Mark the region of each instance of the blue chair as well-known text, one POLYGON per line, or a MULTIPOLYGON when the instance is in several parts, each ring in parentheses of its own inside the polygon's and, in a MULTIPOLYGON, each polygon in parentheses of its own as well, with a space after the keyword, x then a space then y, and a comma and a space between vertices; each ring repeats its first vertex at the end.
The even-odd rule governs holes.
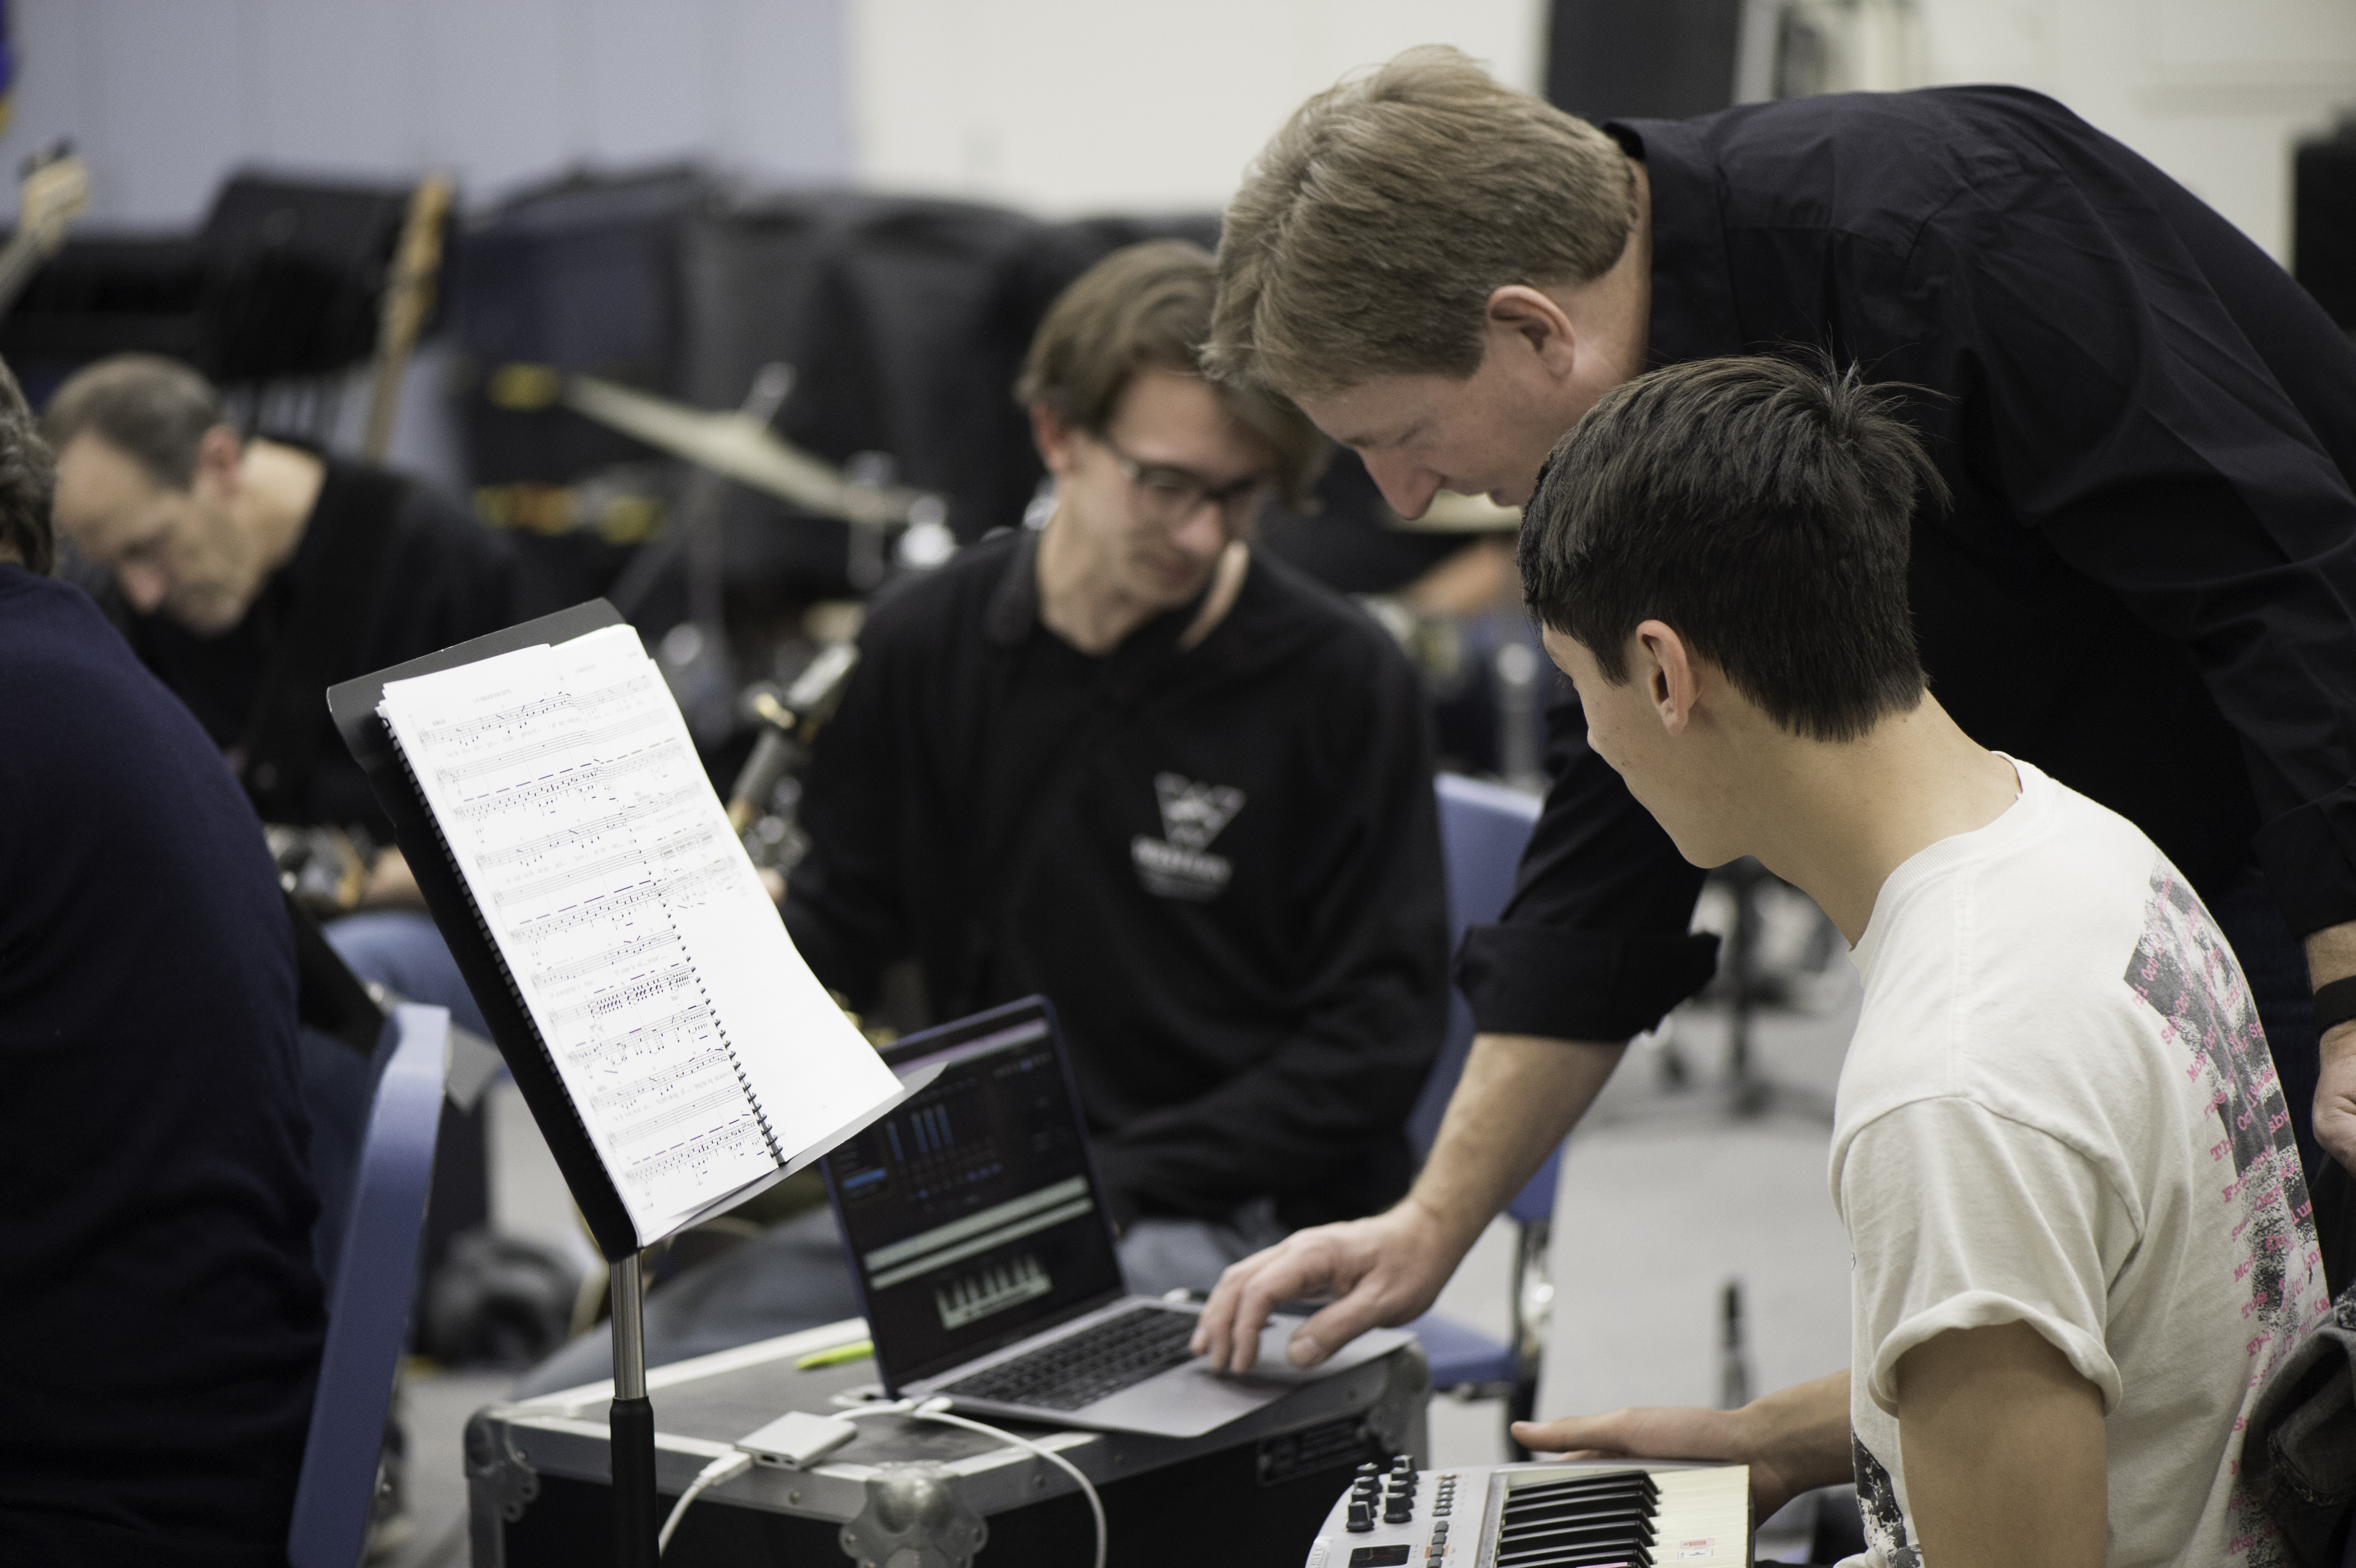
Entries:
POLYGON ((385 1026, 392 1036, 391 1051, 374 1096, 337 1267, 330 1290, 327 1336, 289 1533, 291 1568, 355 1568, 365 1548, 391 1393, 415 1291, 419 1249, 444 1100, 450 1030, 449 1013, 443 1008, 402 1004, 385 1026))
MULTIPOLYGON (((1502 1341, 1432 1312, 1409 1325, 1425 1349, 1434 1388, 1453 1390, 1464 1397, 1505 1397, 1508 1420, 1527 1418, 1534 1405, 1552 1294, 1548 1267, 1550 1221, 1561 1157, 1558 1147, 1506 1208, 1519 1229, 1512 1288, 1510 1340, 1502 1341)), ((1516 869, 1541 806, 1537 799, 1519 792, 1444 773, 1436 781, 1444 866, 1448 887, 1451 951, 1470 925, 1495 921, 1513 892, 1516 869)), ((1409 1135, 1419 1157, 1428 1156, 1448 1102, 1465 1064, 1475 1029, 1468 1005, 1451 990, 1446 1042, 1409 1120, 1409 1135)))

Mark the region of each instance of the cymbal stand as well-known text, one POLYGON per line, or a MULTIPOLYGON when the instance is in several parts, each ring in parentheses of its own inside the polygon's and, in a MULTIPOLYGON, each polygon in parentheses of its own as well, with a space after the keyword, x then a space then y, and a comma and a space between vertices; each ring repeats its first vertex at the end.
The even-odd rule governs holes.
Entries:
MULTIPOLYGON (((724 633, 723 606, 724 505, 732 481, 705 468, 690 464, 678 506, 660 531, 645 542, 605 597, 626 619, 633 619, 646 598, 683 552, 687 560, 689 617, 704 634, 711 646, 719 646, 724 633)), ((738 411, 766 427, 789 396, 795 379, 791 366, 773 361, 759 368, 738 411)))

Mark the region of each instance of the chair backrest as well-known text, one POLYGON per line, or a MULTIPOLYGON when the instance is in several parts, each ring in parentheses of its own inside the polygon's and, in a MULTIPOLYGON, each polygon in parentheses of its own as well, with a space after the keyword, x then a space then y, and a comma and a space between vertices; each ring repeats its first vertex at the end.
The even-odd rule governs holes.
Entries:
MULTIPOLYGON (((1511 897, 1520 859, 1540 811, 1540 801, 1526 794, 1444 773, 1436 783, 1450 915, 1450 944, 1453 952, 1469 926, 1495 921, 1511 897)), ((1473 1021, 1463 997, 1451 989, 1447 1034, 1443 1048, 1409 1120, 1409 1136, 1419 1157, 1428 1155, 1449 1099, 1462 1071, 1473 1033, 1473 1021)), ((1509 1206, 1509 1212, 1525 1223, 1551 1212, 1559 1157, 1558 1149, 1509 1206)))
POLYGON ((337 1273, 329 1292, 327 1331, 290 1530, 288 1556, 293 1568, 355 1568, 363 1552, 394 1378, 415 1292, 419 1246, 438 1136, 447 1063, 449 1014, 443 1008, 402 1004, 384 1026, 396 1036, 373 1101, 337 1273))

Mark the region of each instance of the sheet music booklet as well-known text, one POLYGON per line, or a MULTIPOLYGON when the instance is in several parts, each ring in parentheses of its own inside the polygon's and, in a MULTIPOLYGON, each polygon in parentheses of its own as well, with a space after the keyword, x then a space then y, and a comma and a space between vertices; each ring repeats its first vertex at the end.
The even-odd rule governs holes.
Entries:
POLYGON ((378 709, 431 815, 482 926, 643 1245, 735 1204, 816 1158, 908 1092, 830 997, 795 950, 710 784, 665 682, 629 626, 611 625, 555 644, 543 643, 384 685, 378 709))

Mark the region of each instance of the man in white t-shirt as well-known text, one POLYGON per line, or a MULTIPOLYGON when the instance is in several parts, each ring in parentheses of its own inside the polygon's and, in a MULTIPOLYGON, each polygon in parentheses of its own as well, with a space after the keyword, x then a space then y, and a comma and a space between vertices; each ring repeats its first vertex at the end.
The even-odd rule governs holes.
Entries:
POLYGON ((1731 1411, 1642 1409, 1516 1426, 1529 1447, 1748 1462, 1758 1509, 1855 1475, 1875 1566, 2284 1563, 2282 1544, 2237 1488, 2244 1418, 2265 1376, 2329 1304, 2288 1117, 2244 978, 2207 912, 2167 859, 2127 820, 1964 735, 1925 688, 1906 603, 1911 506, 1940 482, 1910 432, 1854 375, 1768 359, 1721 359, 1667 368, 1612 392, 1556 448, 1524 523, 1520 565, 1550 654, 1579 687, 1593 745, 1697 865, 1751 855, 1814 896, 1852 943, 1866 997, 1839 1086, 1829 1183, 1854 1252, 1852 1368, 1731 1411))

